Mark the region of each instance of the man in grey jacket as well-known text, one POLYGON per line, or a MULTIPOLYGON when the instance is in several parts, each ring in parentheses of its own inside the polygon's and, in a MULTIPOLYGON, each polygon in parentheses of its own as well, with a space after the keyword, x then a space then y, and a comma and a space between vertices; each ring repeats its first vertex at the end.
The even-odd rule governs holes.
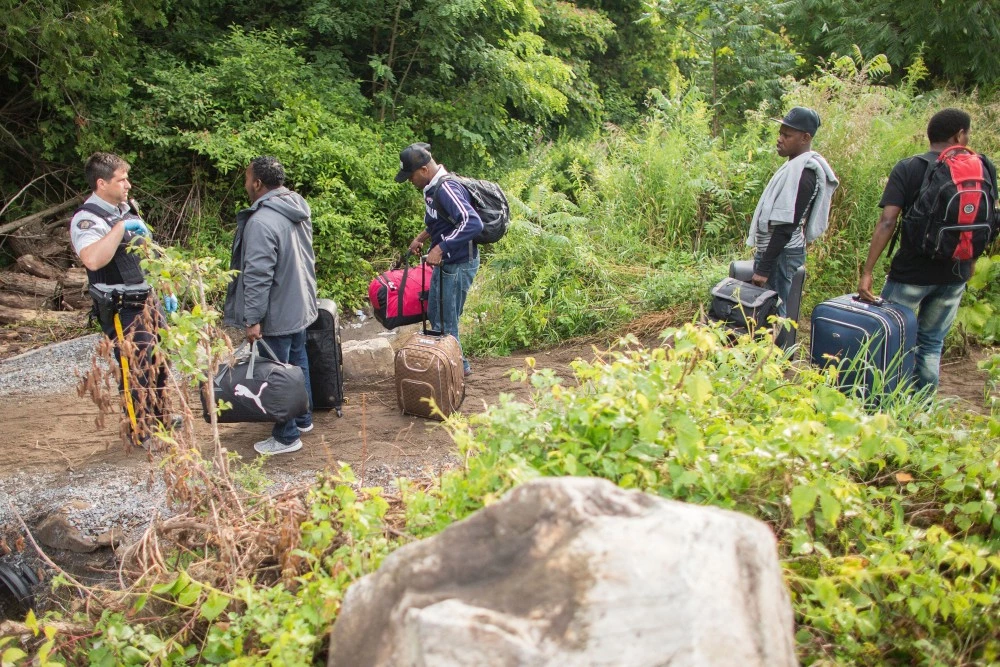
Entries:
POLYGON ((840 182, 826 161, 818 152, 812 150, 812 141, 821 123, 819 115, 813 110, 805 107, 794 107, 781 119, 774 119, 780 126, 776 147, 778 155, 788 159, 771 178, 758 202, 747 239, 747 245, 756 248, 752 281, 755 285, 767 287, 776 291, 779 297, 778 314, 785 318, 794 274, 805 262, 806 245, 818 239, 828 227, 831 199, 840 182))
MULTIPOLYGON (((264 156, 253 159, 245 171, 245 188, 252 205, 238 213, 230 268, 240 272, 229 286, 224 309, 224 321, 231 326, 245 327, 248 342, 262 338, 281 362, 294 364, 302 368, 311 408, 312 402, 306 344, 306 329, 317 317, 315 261, 310 207, 302 197, 284 186, 285 170, 275 157, 264 156)), ((300 434, 313 429, 311 410, 295 419, 274 425, 271 437, 253 445, 260 454, 290 453, 302 449, 300 434)))

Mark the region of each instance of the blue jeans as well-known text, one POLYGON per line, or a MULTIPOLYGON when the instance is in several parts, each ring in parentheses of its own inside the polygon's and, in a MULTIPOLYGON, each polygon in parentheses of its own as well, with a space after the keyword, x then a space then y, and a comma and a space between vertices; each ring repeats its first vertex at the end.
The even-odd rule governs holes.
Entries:
POLYGON ((965 283, 953 283, 937 285, 914 285, 896 282, 887 279, 881 295, 884 299, 909 308, 917 315, 918 326, 915 362, 917 376, 915 386, 918 390, 927 387, 935 391, 939 381, 940 358, 945 338, 956 317, 965 287, 965 283))
POLYGON ((296 333, 279 336, 264 336, 263 340, 271 349, 276 357, 276 361, 297 365, 302 369, 309 403, 309 408, 306 413, 286 422, 275 424, 272 430, 272 436, 279 442, 286 445, 291 444, 300 437, 299 427, 306 427, 312 423, 312 399, 308 359, 306 351, 306 330, 304 329, 296 333))
MULTIPOLYGON (((432 329, 450 334, 459 340, 459 319, 463 311, 467 295, 480 265, 479 254, 468 262, 453 264, 442 264, 434 269, 428 294, 428 317, 432 329)), ((467 374, 470 370, 470 365, 463 353, 463 368, 467 374)))
MULTIPOLYGON (((766 286, 778 293, 779 299, 777 310, 778 316, 787 317, 787 303, 791 288, 793 277, 798 268, 804 265, 806 257, 806 251, 804 247, 790 248, 786 247, 777 257, 773 269, 769 274, 766 286)), ((763 251, 756 253, 755 262, 755 270, 763 255, 763 251)))

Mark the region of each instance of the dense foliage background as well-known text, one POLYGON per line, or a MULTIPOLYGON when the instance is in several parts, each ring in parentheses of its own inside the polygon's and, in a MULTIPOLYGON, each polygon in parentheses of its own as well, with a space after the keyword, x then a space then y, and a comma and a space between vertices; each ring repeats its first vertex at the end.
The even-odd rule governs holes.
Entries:
MULTIPOLYGON (((926 120, 939 108, 958 105, 973 114, 972 147, 995 157, 1000 151, 1000 109, 995 96, 1000 0, 575 0, 252 0, 239 4, 210 0, 0 0, 0 224, 83 192, 82 162, 93 150, 114 150, 132 161, 135 191, 167 252, 172 287, 195 286, 171 330, 175 367, 197 378, 200 342, 211 339, 211 296, 218 293, 236 211, 245 204, 241 173, 251 156, 276 154, 313 208, 320 291, 348 309, 363 306, 367 282, 397 256, 421 225, 421 201, 412 187, 393 183, 401 147, 425 140, 448 168, 501 181, 511 199, 515 222, 506 238, 489 249, 467 306, 463 343, 472 354, 499 354, 611 329, 650 312, 655 323, 689 321, 733 258, 748 256, 743 241, 758 196, 777 165, 774 118, 794 104, 815 107, 824 121, 814 144, 841 177, 828 234, 809 250, 805 307, 855 288, 887 176, 896 160, 924 149, 926 120), (200 278, 181 281, 186 265, 200 278)), ((387 501, 379 490, 358 490, 350 474, 320 480, 304 509, 282 516, 278 501, 264 500, 261 467, 202 463, 194 446, 164 463, 166 474, 191 482, 186 501, 223 496, 274 511, 250 513, 282 534, 281 578, 226 580, 202 565, 220 562, 221 547, 207 539, 122 592, 115 591, 83 611, 26 619, 37 638, 34 658, 0 638, 5 664, 308 664, 323 655, 323 637, 349 584, 406 541, 435 533, 533 475, 598 475, 647 492, 744 511, 773 526, 795 607, 800 658, 807 664, 995 664, 1000 658, 997 629, 1000 518, 996 514, 1000 428, 993 418, 896 395, 876 413, 832 388, 834 379, 753 341, 729 348, 716 331, 688 326, 670 333, 669 346, 608 356, 606 364, 578 364, 575 381, 563 388, 547 371, 525 373, 538 391, 530 406, 504 401, 470 423, 451 422, 466 467, 387 501), (212 496, 217 473, 227 492, 212 496)), ((951 344, 1000 338, 1000 256, 978 261, 951 344)), ((1000 381, 1000 356, 986 361, 993 390, 1000 381)))
MULTIPOLYGON (((878 181, 896 158, 921 146, 921 127, 934 108, 950 102, 973 108, 978 138, 994 137, 987 98, 955 92, 992 86, 1000 55, 988 47, 997 29, 997 2, 949 3, 846 3, 823 0, 600 1, 400 0, 388 3, 345 0, 240 4, 215 2, 3 0, 0 28, 0 194, 10 220, 85 190, 80 165, 93 150, 115 150, 131 160, 137 192, 162 240, 226 255, 235 211, 245 202, 239 176, 249 157, 274 153, 287 165, 293 183, 314 205, 321 288, 349 308, 362 304, 365 284, 419 227, 419 201, 412 189, 391 182, 399 148, 413 140, 428 140, 441 160, 453 169, 502 181, 525 205, 521 220, 546 228, 560 219, 572 238, 579 218, 604 231, 619 253, 596 252, 594 271, 612 274, 607 298, 621 304, 615 289, 635 284, 640 267, 696 264, 735 251, 763 180, 778 161, 771 151, 773 127, 761 120, 796 102, 821 106, 825 122, 817 141, 845 182, 837 213, 848 240, 838 244, 831 291, 845 291, 872 218, 878 181), (836 71, 840 77, 903 86, 876 103, 838 93, 837 86, 804 94, 799 83, 836 71)), ((572 320, 557 337, 631 314, 644 305, 663 307, 647 283, 644 298, 629 293, 622 308, 592 310, 592 299, 550 305, 572 320)), ((590 279, 571 266, 540 276, 551 293, 585 287, 590 279)), ((497 348, 539 342, 539 336, 523 331, 497 348)), ((524 258, 521 245, 507 244, 496 251, 524 258)), ((531 248, 532 265, 555 250, 531 248)))
POLYGON ((399 148, 414 140, 429 140, 440 160, 453 169, 502 181, 519 204, 522 241, 500 243, 481 287, 516 291, 510 298, 484 294, 477 313, 500 316, 475 342, 475 352, 499 351, 586 332, 648 309, 690 303, 741 249, 741 236, 763 183, 777 163, 769 117, 798 102, 819 107, 825 121, 816 141, 843 179, 833 232, 811 261, 815 297, 850 290, 876 211, 877 191, 894 160, 921 147, 925 118, 943 104, 960 104, 976 114, 975 147, 989 152, 996 140, 991 92, 1000 57, 994 48, 998 2, 833 2, 829 0, 576 0, 395 0, 311 0, 301 3, 134 0, 2 0, 0 30, 0 194, 8 221, 85 190, 80 164, 94 150, 115 150, 133 162, 133 182, 161 241, 226 256, 235 212, 245 201, 240 178, 248 159, 274 153, 287 165, 292 183, 314 206, 321 290, 349 309, 363 304, 366 282, 388 263, 420 226, 419 199, 410 187, 392 183, 399 148))

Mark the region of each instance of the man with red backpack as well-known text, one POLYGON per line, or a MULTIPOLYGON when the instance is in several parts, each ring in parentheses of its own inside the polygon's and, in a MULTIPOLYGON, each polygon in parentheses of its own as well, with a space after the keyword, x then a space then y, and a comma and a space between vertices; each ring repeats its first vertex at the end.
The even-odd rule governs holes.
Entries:
POLYGON ((939 379, 940 358, 945 338, 956 317, 966 283, 972 275, 976 259, 996 237, 997 170, 989 159, 966 148, 970 133, 971 117, 960 109, 948 108, 934 114, 927 125, 929 151, 900 161, 893 168, 879 205, 882 209, 858 286, 860 299, 878 301, 873 292, 873 268, 888 244, 890 255, 898 238, 899 248, 893 257, 881 298, 905 306, 916 312, 918 321, 915 389, 936 390, 939 379))

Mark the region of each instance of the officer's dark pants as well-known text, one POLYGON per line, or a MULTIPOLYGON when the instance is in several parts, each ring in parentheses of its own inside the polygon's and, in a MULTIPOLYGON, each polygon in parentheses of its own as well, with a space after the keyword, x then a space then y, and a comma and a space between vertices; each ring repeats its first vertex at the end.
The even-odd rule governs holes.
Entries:
MULTIPOLYGON (((129 384, 138 427, 137 443, 153 432, 157 421, 163 422, 166 409, 165 394, 169 371, 165 363, 155 363, 154 348, 158 340, 157 329, 163 325, 162 316, 155 307, 151 309, 151 322, 146 322, 141 307, 125 306, 119 313, 125 340, 136 347, 128 359, 130 368, 129 384)), ((102 331, 114 343, 114 353, 120 369, 122 352, 113 320, 107 322, 101 321, 102 331)), ((119 379, 119 391, 125 391, 121 379, 119 379)), ((123 410, 127 413, 123 395, 123 410)))

